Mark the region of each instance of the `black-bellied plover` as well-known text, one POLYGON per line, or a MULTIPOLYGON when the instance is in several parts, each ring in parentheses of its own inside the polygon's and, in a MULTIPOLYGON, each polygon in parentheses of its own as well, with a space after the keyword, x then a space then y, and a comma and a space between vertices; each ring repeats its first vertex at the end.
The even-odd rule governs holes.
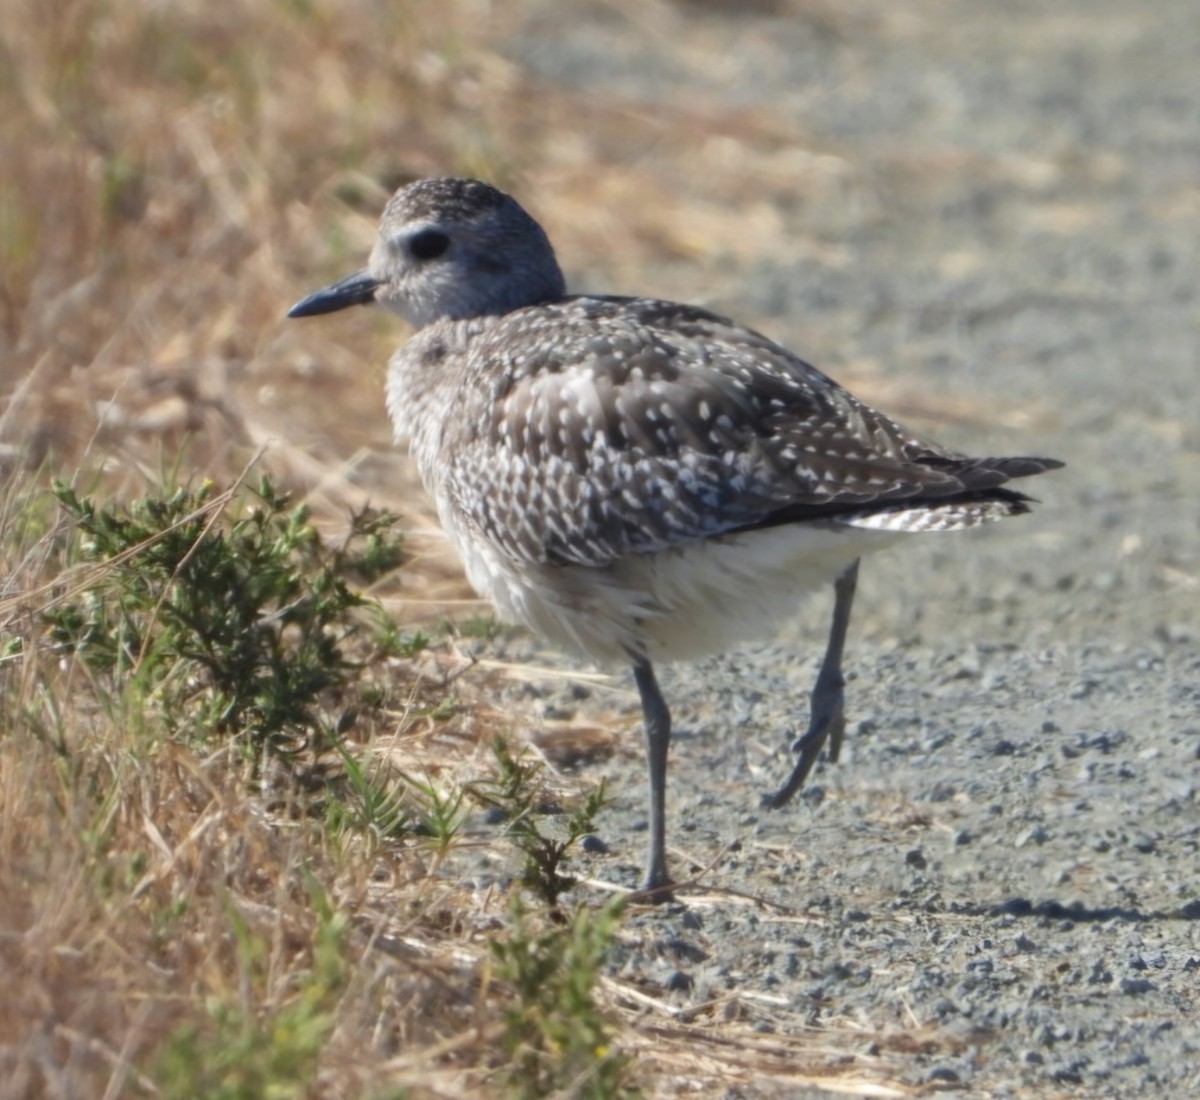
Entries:
POLYGON ((649 298, 568 295, 554 252, 542 228, 509 196, 479 180, 426 179, 401 188, 389 201, 366 269, 302 299, 288 314, 301 318, 375 301, 409 321, 417 331, 389 362, 386 402, 398 439, 409 439, 423 481, 472 584, 501 615, 593 660, 631 664, 641 699, 648 756, 650 829, 643 889, 662 892, 670 884, 665 853, 665 776, 672 723, 652 666, 659 661, 699 657, 770 636, 806 590, 832 583, 836 600, 826 651, 811 697, 810 725, 794 746, 799 758, 787 783, 766 802, 781 807, 798 791, 826 741, 836 761, 844 730, 842 654, 861 555, 916 532, 957 530, 1028 511, 1029 498, 1003 484, 1061 465, 1043 457, 974 458, 950 452, 896 424, 772 340, 703 309, 649 298))

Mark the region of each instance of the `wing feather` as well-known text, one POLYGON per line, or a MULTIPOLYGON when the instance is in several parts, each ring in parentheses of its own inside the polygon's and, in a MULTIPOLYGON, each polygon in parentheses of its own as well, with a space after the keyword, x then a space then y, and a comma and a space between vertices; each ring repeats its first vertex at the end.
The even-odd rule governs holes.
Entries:
POLYGON ((463 429, 445 437, 446 482, 487 540, 520 561, 601 567, 629 554, 649 553, 738 530, 906 501, 937 501, 986 490, 1053 465, 1039 459, 968 459, 917 436, 861 402, 811 365, 757 333, 697 308, 644 299, 578 297, 516 311, 500 319, 472 341, 462 384, 463 429))

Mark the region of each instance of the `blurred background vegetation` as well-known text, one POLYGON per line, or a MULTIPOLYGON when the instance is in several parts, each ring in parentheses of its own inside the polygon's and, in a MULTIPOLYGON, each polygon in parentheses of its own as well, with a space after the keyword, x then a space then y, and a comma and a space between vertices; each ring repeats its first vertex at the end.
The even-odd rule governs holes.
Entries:
MULTIPOLYGON (((8 396, 0 433, 8 465, 77 465, 86 452, 117 475, 133 479, 188 443, 188 467, 213 476, 236 469, 251 448, 271 440, 265 461, 307 488, 345 478, 386 494, 390 477, 356 471, 355 461, 387 464, 388 431, 379 400, 383 363, 398 338, 394 322, 362 315, 320 327, 282 323, 286 306, 319 280, 360 263, 384 200, 397 185, 430 174, 478 174, 516 192, 549 226, 571 272, 592 286, 633 286, 651 261, 711 266, 677 291, 700 290, 715 261, 755 255, 780 231, 770 200, 799 203, 814 186, 852 186, 849 166, 819 155, 767 108, 723 106, 716 88, 710 103, 661 101, 651 72, 631 79, 627 96, 594 96, 511 60, 516 47, 553 48, 557 10, 550 5, 421 1, 108 4, 98 0, 3 2, 0 148, 0 390, 8 396)), ((599 8, 600 25, 626 23, 625 34, 683 32, 688 13, 718 15, 712 5, 646 6, 612 4, 599 8)), ((714 42, 693 32, 678 54, 703 59, 714 42)), ((836 7, 796 9, 836 34, 836 7)))

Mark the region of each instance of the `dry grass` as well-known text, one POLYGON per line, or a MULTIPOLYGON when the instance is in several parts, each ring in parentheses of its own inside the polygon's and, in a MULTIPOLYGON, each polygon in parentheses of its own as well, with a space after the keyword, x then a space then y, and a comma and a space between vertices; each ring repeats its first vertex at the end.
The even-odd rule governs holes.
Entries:
MULTIPOLYGON (((294 795, 262 790, 232 747, 203 748, 165 738, 145 697, 102 688, 84 667, 46 648, 38 615, 65 590, 60 532, 44 491, 51 474, 88 485, 104 500, 145 496, 173 469, 179 480, 234 485, 251 461, 308 500, 318 522, 333 534, 365 500, 403 514, 411 559, 395 585, 378 590, 400 619, 425 623, 471 599, 402 460, 393 454, 379 396, 394 324, 362 315, 317 326, 284 325, 281 312, 313 283, 355 264, 365 248, 384 197, 398 182, 432 173, 479 173, 528 195, 568 258, 588 257, 590 285, 632 285, 647 259, 748 257, 781 231, 775 198, 869 190, 856 168, 826 151, 802 147, 792 129, 770 113, 705 104, 656 111, 545 87, 491 48, 521 18, 521 5, 311 0, 107 4, 99 0, 4 0, 0 31, 0 452, 6 496, 1 521, 5 650, 0 765, 0 1085, 4 1097, 188 1096, 209 1070, 215 1096, 348 1096, 474 1096, 504 1090, 503 1017, 515 994, 495 976, 487 941, 509 926, 505 896, 474 890, 448 856, 420 843, 387 846, 329 831, 294 795)), ((652 994, 604 980, 595 991, 648 1091, 694 1091, 761 1078, 865 1095, 900 1096, 882 1061, 842 1055, 830 1030, 764 1042, 733 1001, 681 1013, 652 994)), ((438 651, 390 666, 392 709, 358 735, 360 745, 442 783, 461 783, 487 771, 483 743, 508 720, 489 709, 487 675, 462 678, 450 721, 433 719, 455 659, 438 651)), ((679 17, 666 5, 615 5, 661 34, 679 17)), ((840 24, 836 5, 796 4, 832 34, 840 24)), ((795 246, 833 264, 837 253, 816 239, 795 246)), ((603 745, 610 731, 582 731, 603 745)))

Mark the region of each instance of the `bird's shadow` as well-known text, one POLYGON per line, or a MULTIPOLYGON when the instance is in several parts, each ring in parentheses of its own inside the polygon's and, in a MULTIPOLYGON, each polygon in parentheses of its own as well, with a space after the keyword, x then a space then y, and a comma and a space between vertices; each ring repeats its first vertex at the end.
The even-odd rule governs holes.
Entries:
POLYGON ((1135 907, 1123 906, 1090 907, 1078 902, 1066 904, 1053 900, 1032 901, 1017 897, 998 904, 956 904, 951 907, 952 911, 961 915, 993 917, 997 916, 1040 917, 1084 923, 1098 923, 1118 920, 1133 923, 1175 920, 1200 921, 1200 900, 1191 900, 1175 910, 1142 910, 1135 907))

